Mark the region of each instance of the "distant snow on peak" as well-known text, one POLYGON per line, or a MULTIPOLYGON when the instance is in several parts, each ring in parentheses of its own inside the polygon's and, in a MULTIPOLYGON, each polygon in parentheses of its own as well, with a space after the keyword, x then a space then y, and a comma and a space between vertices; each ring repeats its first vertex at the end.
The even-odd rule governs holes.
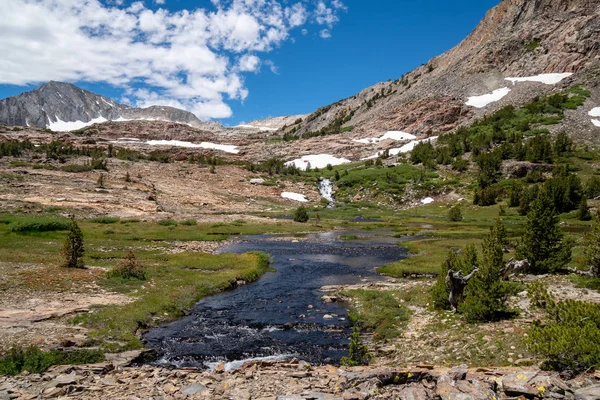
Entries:
POLYGON ((257 126, 245 124, 241 124, 241 125, 234 126, 234 128, 251 129, 255 130, 270 131, 276 131, 279 129, 265 126, 257 126))
POLYGON ((546 84, 553 85, 558 83, 564 79, 574 74, 571 73, 549 73, 547 74, 540 74, 535 76, 523 77, 508 77, 504 79, 510 81, 514 84, 513 85, 519 82, 537 82, 546 84))
POLYGON ((101 116, 93 119, 87 122, 81 121, 63 121, 56 115, 56 121, 49 120, 47 127, 49 129, 56 132, 63 132, 76 130, 98 123, 106 122, 108 120, 101 116))
POLYGON ((464 104, 478 108, 482 108, 492 103, 500 100, 508 94, 512 90, 505 86, 504 88, 496 89, 491 93, 482 95, 474 96, 469 97, 467 102, 464 104))

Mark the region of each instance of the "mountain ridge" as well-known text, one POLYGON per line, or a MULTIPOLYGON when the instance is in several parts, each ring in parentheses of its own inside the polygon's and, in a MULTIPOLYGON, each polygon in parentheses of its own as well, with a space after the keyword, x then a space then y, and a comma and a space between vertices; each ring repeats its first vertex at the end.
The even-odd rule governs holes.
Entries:
POLYGON ((33 90, 0 100, 0 123, 8 125, 30 126, 61 131, 66 130, 76 130, 96 122, 138 120, 158 120, 186 124, 199 129, 208 130, 213 130, 221 128, 220 124, 212 122, 203 122, 190 112, 172 107, 164 106, 152 106, 144 108, 138 108, 118 103, 109 98, 80 88, 70 83, 50 81, 33 90))
POLYGON ((370 135, 392 130, 403 130, 419 136, 430 136, 448 132, 461 125, 508 104, 520 105, 539 95, 545 94, 566 84, 573 84, 586 80, 585 71, 598 65, 600 57, 600 2, 587 0, 504 0, 486 13, 485 17, 464 40, 451 49, 393 81, 380 82, 350 97, 320 108, 307 116, 303 122, 287 129, 285 134, 297 136, 332 133, 340 128, 370 135), (527 83, 511 84, 505 78, 533 76, 546 73, 568 73, 575 75, 555 84, 527 83), (470 97, 489 93, 502 88, 512 89, 504 101, 496 101, 481 110, 465 104, 470 97))

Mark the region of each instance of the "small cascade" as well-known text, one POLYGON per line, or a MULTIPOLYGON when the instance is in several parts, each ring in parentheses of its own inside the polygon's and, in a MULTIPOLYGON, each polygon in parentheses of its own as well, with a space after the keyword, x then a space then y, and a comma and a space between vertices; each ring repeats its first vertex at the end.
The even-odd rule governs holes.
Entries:
POLYGON ((333 197, 333 186, 332 182, 328 179, 324 178, 321 178, 319 182, 319 191, 322 197, 328 201, 329 201, 328 209, 329 208, 333 208, 335 204, 335 201, 333 197))

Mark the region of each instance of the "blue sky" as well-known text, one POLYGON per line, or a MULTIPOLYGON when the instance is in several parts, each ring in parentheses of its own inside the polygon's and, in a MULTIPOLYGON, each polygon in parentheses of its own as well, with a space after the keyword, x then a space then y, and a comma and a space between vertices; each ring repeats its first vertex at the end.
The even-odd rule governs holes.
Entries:
POLYGON ((23 11, 24 0, 2 0, 0 14, 9 15, 20 10, 28 21, 0 31, 0 51, 10 57, 0 61, 0 98, 17 94, 52 79, 72 82, 85 89, 134 105, 167 104, 189 109, 204 119, 211 118, 231 125, 272 116, 308 113, 319 107, 352 95, 377 82, 398 77, 457 44, 470 32, 498 0, 413 1, 313 0, 267 0, 263 6, 250 6, 248 0, 157 0, 134 4, 125 0, 106 0, 84 9, 77 0, 40 0, 32 7, 23 11), (53 9, 48 8, 52 2, 60 3, 53 23, 53 9), (271 18, 271 10, 279 6, 279 20, 271 18))

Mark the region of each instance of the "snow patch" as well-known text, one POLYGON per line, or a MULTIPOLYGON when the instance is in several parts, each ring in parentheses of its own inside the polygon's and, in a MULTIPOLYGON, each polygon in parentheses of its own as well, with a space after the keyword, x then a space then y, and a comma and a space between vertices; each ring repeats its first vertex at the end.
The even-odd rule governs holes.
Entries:
POLYGON ((422 199, 420 202, 425 205, 430 204, 434 202, 434 199, 430 197, 425 197, 427 198, 422 199))
POLYGON ((234 128, 251 129, 266 131, 276 131, 279 129, 270 127, 262 126, 256 126, 244 124, 242 124, 240 125, 234 126, 234 128))
POLYGON ((294 200, 300 202, 308 202, 308 201, 305 196, 305 195, 292 192, 283 192, 282 194, 281 192, 281 197, 287 199, 294 200))
MULTIPOLYGON (((428 142, 432 143, 436 141, 438 137, 438 136, 428 138, 419 140, 415 140, 410 142, 399 148, 393 148, 389 150, 389 154, 392 155, 397 155, 400 153, 407 153, 413 150, 416 145, 423 142, 428 142)), ((377 154, 383 154, 383 152, 381 152, 377 154)))
POLYGON ((146 144, 151 145, 162 145, 179 147, 192 148, 200 148, 218 150, 226 152, 235 154, 239 153, 238 146, 232 145, 227 145, 217 144, 209 142, 203 142, 199 144, 184 141, 174 140, 151 140, 146 142, 146 144))
POLYGON ((416 139, 416 136, 406 132, 398 131, 388 131, 382 136, 378 138, 373 138, 353 139, 354 142, 366 144, 372 144, 380 142, 389 139, 399 141, 416 139))
POLYGON ((510 81, 514 84, 518 82, 538 82, 550 85, 553 85, 558 83, 569 76, 574 75, 571 73, 550 73, 548 74, 542 74, 534 76, 526 77, 509 77, 504 79, 510 81))
POLYGON ((329 163, 333 166, 338 165, 349 163, 352 161, 344 158, 337 158, 331 155, 327 154, 322 154, 318 155, 308 155, 285 163, 288 167, 293 165, 302 170, 306 170, 310 164, 310 168, 325 168, 329 163))
POLYGON ((469 97, 467 102, 464 104, 478 108, 482 108, 486 106, 491 103, 498 101, 507 95, 511 90, 507 86, 503 88, 497 89, 491 93, 478 96, 473 96, 469 97))
POLYGON ((596 117, 600 117, 600 107, 596 107, 589 111, 589 116, 596 117))
POLYGON ((63 121, 56 115, 56 122, 50 121, 47 127, 53 131, 71 131, 81 129, 87 126, 94 125, 92 124, 105 122, 108 120, 101 116, 97 118, 91 120, 87 122, 79 121, 63 121))
POLYGON ((593 119, 592 121, 593 125, 597 126, 595 127, 600 127, 600 120, 593 119))

